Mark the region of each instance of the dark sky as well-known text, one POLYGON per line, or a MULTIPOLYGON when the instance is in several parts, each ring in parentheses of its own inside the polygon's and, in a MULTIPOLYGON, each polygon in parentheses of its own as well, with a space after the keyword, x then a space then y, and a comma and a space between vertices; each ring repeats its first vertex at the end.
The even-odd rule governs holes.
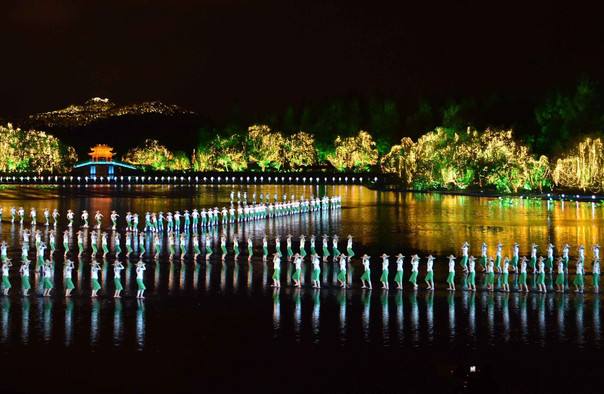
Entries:
POLYGON ((223 118, 236 103, 244 112, 274 111, 287 104, 334 97, 383 95, 406 99, 476 95, 494 92, 517 94, 531 94, 574 81, 583 73, 601 81, 604 74, 604 39, 600 12, 587 7, 557 6, 527 1, 530 5, 514 5, 510 2, 416 1, 422 5, 405 6, 405 1, 389 3, 366 1, 362 7, 349 1, 273 1, 213 0, 209 1, 157 0, 82 1, 38 0, 1 1, 0 10, 0 36, 1 60, 0 117, 11 118, 34 112, 59 108, 95 96, 109 97, 122 103, 156 99, 185 106, 212 118, 223 118))

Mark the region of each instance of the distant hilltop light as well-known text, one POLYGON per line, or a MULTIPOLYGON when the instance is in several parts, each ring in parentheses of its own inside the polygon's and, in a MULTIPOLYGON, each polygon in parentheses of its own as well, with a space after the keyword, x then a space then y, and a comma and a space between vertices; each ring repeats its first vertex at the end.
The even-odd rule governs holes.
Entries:
POLYGON ((158 114, 166 116, 189 115, 194 115, 193 112, 182 108, 176 105, 165 104, 159 101, 152 101, 123 105, 112 102, 109 98, 93 97, 81 104, 74 104, 70 105, 65 108, 42 113, 34 114, 28 116, 28 126, 36 128, 77 127, 85 126, 99 120, 131 115, 158 114))

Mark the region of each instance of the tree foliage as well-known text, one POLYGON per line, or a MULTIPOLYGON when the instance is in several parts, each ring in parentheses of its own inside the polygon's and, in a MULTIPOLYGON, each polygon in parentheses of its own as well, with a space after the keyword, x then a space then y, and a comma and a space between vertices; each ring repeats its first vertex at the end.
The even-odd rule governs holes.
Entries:
POLYGON ((303 131, 300 131, 286 138, 283 147, 283 157, 287 165, 292 169, 297 169, 314 166, 317 162, 317 152, 315 146, 315 141, 313 135, 303 131))
POLYGON ((173 153, 165 146, 161 144, 157 140, 147 139, 140 145, 129 150, 122 158, 124 162, 139 166, 144 170, 149 169, 156 171, 178 171, 189 170, 191 167, 191 162, 188 156, 185 152, 179 151, 173 153))
POLYGON ((272 168, 278 170, 283 166, 284 162, 282 151, 285 140, 282 134, 276 131, 271 131, 270 127, 265 125, 253 125, 248 128, 247 139, 247 151, 249 161, 258 165, 262 171, 272 168))
POLYGON ((419 190, 434 189, 465 189, 472 186, 479 187, 492 187, 502 192, 515 192, 519 190, 539 190, 550 185, 549 161, 544 155, 537 159, 531 156, 527 147, 516 142, 513 138, 511 130, 494 130, 488 129, 483 132, 470 129, 463 132, 456 132, 450 129, 440 128, 432 132, 426 133, 415 142, 408 138, 403 139, 399 145, 393 146, 390 152, 381 159, 381 167, 384 172, 396 174, 400 177, 407 187, 419 190))
POLYGON ((361 131, 355 136, 342 138, 338 136, 333 144, 335 149, 332 154, 328 155, 327 159, 337 170, 342 171, 350 170, 359 171, 369 171, 377 162, 378 156, 378 152, 376 148, 376 144, 371 135, 365 131, 361 131))
POLYGON ((70 146, 64 145, 57 138, 42 131, 30 130, 26 131, 19 128, 15 128, 10 123, 5 126, 0 126, 0 172, 11 173, 25 172, 48 173, 61 173, 68 171, 77 160, 77 156, 75 150, 70 146))
POLYGON ((557 160, 553 172, 553 180, 557 186, 574 189, 579 189, 586 191, 600 192, 604 191, 604 145, 599 137, 594 139, 588 137, 579 143, 569 152, 557 160))

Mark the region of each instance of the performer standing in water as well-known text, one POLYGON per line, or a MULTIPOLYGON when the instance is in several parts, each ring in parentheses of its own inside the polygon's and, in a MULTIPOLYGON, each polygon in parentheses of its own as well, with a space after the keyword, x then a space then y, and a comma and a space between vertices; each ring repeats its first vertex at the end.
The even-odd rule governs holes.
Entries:
MULTIPOLYGON (((193 259, 194 262, 197 262, 197 257, 201 254, 201 250, 199 246, 199 239, 196 231, 194 234, 192 238, 193 250, 194 254, 193 259)), ((156 257, 158 254, 159 253, 156 253, 156 257)), ((154 236, 157 237, 157 234, 154 236)))
POLYGON ((103 216, 100 211, 97 210, 95 213, 95 219, 96 223, 94 228, 98 230, 100 230, 102 227, 102 220, 103 216))
POLYGON ((70 297, 72 292, 75 287, 72 278, 72 272, 75 266, 73 261, 69 260, 67 260, 64 265, 63 270, 63 274, 65 293, 65 297, 70 297))
POLYGON ((348 258, 351 259, 355 254, 352 247, 352 235, 349 234, 347 237, 347 250, 348 258))
POLYGON ((487 278, 487 290, 491 292, 494 291, 494 275, 495 277, 494 270, 494 262, 492 258, 489 258, 488 260, 486 272, 487 278))
POLYGON ((119 216, 115 210, 113 210, 110 215, 110 219, 112 223, 112 226, 111 228, 114 232, 117 228, 117 219, 119 216))
POLYGON ((315 253, 313 253, 311 257, 312 267, 313 265, 312 278, 312 287, 315 288, 320 288, 320 276, 321 272, 320 265, 320 261, 319 256, 315 253))
POLYGON ((483 272, 485 272, 487 267, 488 259, 488 247, 486 243, 484 242, 483 241, 481 249, 481 253, 480 264, 483 272))
POLYGON ((409 282, 413 284, 414 290, 417 290, 418 287, 417 282, 418 271, 419 263, 419 256, 416 254, 412 256, 411 261, 412 268, 411 270, 411 274, 409 280, 409 282))
POLYGON ((537 251, 538 245, 534 243, 533 242, 531 249, 531 256, 530 263, 529 267, 533 270, 533 274, 536 274, 537 270, 536 264, 537 262, 537 251))
POLYGON ((468 257, 470 244, 466 241, 462 246, 461 250, 462 252, 462 258, 460 264, 463 270, 464 278, 463 288, 467 290, 468 284, 467 282, 468 278, 468 263, 469 255, 468 257))
MULTIPOLYGON (((44 218, 45 222, 45 226, 49 226, 50 224, 50 212, 48 208, 44 208, 43 213, 44 218)), ((1 214, 0 216, 1 218, 1 214)))
POLYGON ((81 230, 77 232, 77 236, 78 252, 78 257, 82 255, 84 251, 84 235, 82 231, 81 230))
POLYGON ((545 267, 547 271, 550 275, 553 271, 554 259, 554 245, 550 243, 549 242, 547 249, 547 259, 545 263, 545 267))
POLYGON ((383 253, 381 256, 382 260, 382 272, 381 274, 380 281, 382 285, 382 289, 388 290, 389 288, 389 282, 388 278, 389 274, 389 257, 387 254, 383 253))
POLYGON ((136 275, 137 291, 136 298, 139 299, 143 299, 144 297, 144 292, 146 289, 146 287, 144 283, 144 272, 146 269, 145 263, 141 262, 143 261, 138 261, 136 264, 136 275))
MULTIPOLYGON (((181 261, 184 261, 186 254, 186 239, 187 233, 186 231, 182 233, 180 233, 179 239, 179 243, 180 257, 181 261)), ((139 256, 139 258, 141 257, 143 256, 139 256)))
POLYGON ((29 261, 23 261, 21 264, 19 272, 21 276, 21 280, 23 296, 27 297, 28 295, 29 290, 31 287, 29 277, 29 272, 30 274, 29 267, 29 261))
POLYGON ((248 262, 252 260, 253 254, 253 241, 251 236, 248 236, 247 239, 247 246, 248 258, 248 262))
POLYGON ((498 273, 501 273, 502 271, 502 250, 503 244, 499 243, 498 243, 496 251, 496 254, 495 267, 498 273))
POLYGON ((579 256, 576 265, 576 273, 575 278, 573 283, 575 287, 575 293, 583 293, 584 289, 584 280, 583 276, 584 274, 584 248, 582 244, 579 248, 579 256))
POLYGON ((226 240, 226 236, 223 234, 222 233, 220 240, 221 253, 222 252, 221 258, 223 262, 225 261, 227 254, 226 240))
POLYGON ((267 261, 268 255, 268 241, 266 235, 263 235, 262 243, 263 251, 263 261, 267 261))
POLYGON ((311 256, 315 254, 317 254, 316 249, 316 239, 315 235, 311 235, 310 240, 310 252, 311 256))
POLYGON ((323 262, 327 262, 327 261, 330 256, 330 254, 328 244, 328 237, 327 235, 323 235, 322 238, 322 246, 323 258, 323 262))
POLYGON ((122 251, 121 249, 120 242, 120 234, 116 232, 114 236, 114 244, 115 254, 115 258, 118 259, 122 251))
POLYGON ((502 273, 502 290, 505 292, 510 292, 509 281, 509 268, 510 262, 508 257, 505 257, 503 264, 502 273))
POLYGON ((366 254, 365 253, 362 257, 362 263, 364 271, 361 277, 362 287, 363 289, 367 288, 372 290, 372 286, 370 276, 370 258, 371 257, 366 254))
POLYGON ((397 287, 397 290, 402 290, 403 288, 403 283, 404 265, 403 267, 404 261, 404 256, 400 253, 395 257, 397 257, 396 264, 396 272, 394 280, 397 287))
MULTIPOLYGON (((446 282, 448 285, 447 290, 451 291, 455 291, 456 290, 455 285, 455 255, 451 255, 447 258, 449 259, 448 266, 448 274, 446 282)), ((464 267, 464 269, 467 269, 467 264, 466 262, 465 266, 462 264, 464 267)))
POLYGON ((537 266, 537 291, 539 292, 546 293, 547 291, 545 283, 545 265, 543 256, 539 256, 537 266))
POLYGON ((427 285, 427 290, 435 290, 435 286, 433 277, 434 277, 433 267, 433 263, 434 257, 430 254, 427 259, 427 270, 426 274, 425 279, 424 279, 427 285))
POLYGON ((125 235, 126 257, 128 259, 133 251, 132 244, 132 236, 130 231, 127 231, 125 235))
POLYGON ((233 245, 234 255, 234 259, 236 262, 238 258, 240 253, 239 246, 239 242, 237 234, 234 234, 233 237, 233 245))
POLYGON ((174 254, 175 256, 175 236, 173 232, 169 232, 168 235, 168 242, 169 260, 172 261, 173 259, 174 254))
POLYGON ((513 246, 512 266, 512 270, 513 272, 517 272, 518 271, 519 257, 519 245, 516 241, 513 246))
POLYGON ((121 298, 121 293, 123 289, 123 287, 121 281, 121 271, 125 268, 122 263, 118 260, 116 260, 113 265, 114 265, 114 286, 115 284, 114 298, 121 298))
POLYGON ((288 234, 286 238, 286 246, 287 256, 287 260, 290 261, 293 255, 292 242, 292 235, 290 234, 288 234))
POLYGON ((563 248, 563 253, 564 273, 564 279, 565 281, 564 286, 565 290, 569 290, 569 275, 568 268, 570 263, 569 254, 570 250, 570 246, 566 243, 563 248))
POLYGON ((281 284, 280 283, 280 266, 281 260, 280 256, 276 251, 273 255, 273 273, 272 278, 273 282, 271 286, 272 287, 279 288, 281 284))
POLYGON ((520 264, 519 286, 519 291, 522 292, 529 292, 529 288, 527 284, 527 259, 524 255, 521 259, 520 264))
POLYGON ((94 232, 91 232, 91 239, 92 257, 95 258, 98 252, 98 236, 96 231, 92 231, 94 232))
POLYGON ((559 257, 557 261, 557 273, 555 282, 556 288, 555 292, 563 292, 565 291, 564 264, 564 259, 563 257, 559 257))
POLYGON ((282 255, 280 245, 280 237, 277 235, 275 238, 275 244, 276 252, 279 256, 281 259, 282 255))
POLYGON ((211 238, 209 234, 206 234, 205 241, 205 251, 206 253, 205 258, 206 262, 209 262, 210 258, 210 257, 213 253, 212 244, 211 238))
POLYGON ((138 238, 139 255, 139 259, 142 259, 144 255, 146 252, 146 246, 145 237, 146 233, 144 232, 140 232, 138 238))
POLYGON ((82 228, 88 228, 89 226, 88 221, 89 215, 87 211, 88 210, 83 210, 81 215, 81 219, 83 222, 82 228))
POLYGON ((6 241, 3 240, 0 245, 0 262, 4 262, 8 260, 8 254, 7 256, 8 250, 8 246, 6 242, 6 241))
POLYGON ((468 276, 468 288, 466 288, 470 291, 476 291, 476 287, 475 278, 476 274, 475 269, 475 264, 476 258, 472 256, 469 257, 468 268, 469 271, 468 276))
POLYGON ((300 288, 301 286, 301 270, 302 258, 300 254, 296 253, 293 257, 293 261, 295 269, 293 274, 292 277, 294 283, 294 287, 296 287, 300 288))
POLYGON ((60 215, 57 209, 53 209, 52 214, 53 222, 53 226, 56 228, 58 225, 58 220, 60 215))
POLYGON ((102 288, 101 287, 99 280, 99 272, 101 268, 99 264, 95 259, 91 263, 91 284, 92 290, 91 297, 96 299, 98 291, 102 288))
POLYGON ((69 228, 73 227, 74 216, 75 216, 74 212, 70 209, 68 209, 66 216, 66 217, 68 221, 68 226, 69 228))
POLYGON ((69 252, 69 230, 65 230, 63 233, 63 242, 64 254, 64 258, 67 258, 67 256, 69 252))
POLYGON ((103 252, 103 258, 105 258, 109 252, 108 238, 108 234, 105 232, 104 231, 101 235, 101 245, 103 252))
POLYGON ((337 277, 337 279, 341 288, 347 288, 347 266, 346 255, 342 253, 339 256, 339 269, 337 277))
POLYGON ((50 291, 51 293, 53 286, 54 288, 52 281, 52 263, 48 260, 46 260, 46 264, 45 262, 43 269, 44 277, 44 293, 41 295, 44 297, 50 297, 50 291))
POLYGON ((338 257, 341 254, 338 248, 338 236, 336 235, 334 235, 332 241, 332 249, 334 258, 338 257))
POLYGON ((9 269, 12 265, 10 261, 10 259, 3 259, 2 264, 2 278, 3 294, 4 296, 8 296, 9 291, 12 286, 11 285, 9 277, 9 269))

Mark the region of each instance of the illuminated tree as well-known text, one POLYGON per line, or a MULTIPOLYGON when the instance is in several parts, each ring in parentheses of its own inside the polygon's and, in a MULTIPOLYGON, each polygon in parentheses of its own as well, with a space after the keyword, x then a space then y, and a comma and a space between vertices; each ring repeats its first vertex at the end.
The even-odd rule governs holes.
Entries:
POLYGON ((414 147, 414 143, 410 138, 406 137, 402 139, 400 144, 392 146, 391 150, 382 158, 380 163, 382 172, 389 174, 395 174, 403 181, 406 186, 411 186, 416 168, 416 163, 414 147))
POLYGON ((285 140, 281 133, 272 131, 267 125, 253 125, 248 128, 247 140, 248 150, 248 157, 251 163, 255 163, 264 171, 268 168, 273 168, 278 170, 284 165, 284 159, 282 151, 285 140))
POLYGON ((212 153, 205 148, 201 147, 193 151, 192 158, 192 163, 194 171, 209 171, 213 169, 212 157, 212 153))
POLYGON ((488 129, 482 132, 470 129, 463 132, 456 132, 450 129, 439 128, 420 137, 416 143, 407 138, 403 139, 400 145, 395 145, 388 154, 382 158, 381 167, 384 172, 396 174, 400 177, 406 186, 419 190, 432 189, 465 189, 472 186, 481 187, 492 187, 502 192, 515 192, 521 189, 526 190, 542 189, 551 185, 550 178, 549 161, 544 155, 535 160, 530 154, 527 147, 519 144, 513 140, 512 130, 494 130, 488 129))
POLYGON ((300 131, 286 138, 283 148, 283 154, 285 161, 290 168, 295 169, 312 166, 316 164, 317 160, 317 152, 315 146, 315 140, 313 135, 306 132, 300 131))
POLYGON ((173 160, 174 156, 172 152, 168 150, 165 146, 160 144, 158 140, 147 139, 142 145, 129 150, 122 158, 124 162, 139 166, 161 171, 169 169, 169 163, 173 160))
POLYGON ((68 171, 77 160, 77 156, 74 149, 61 143, 57 138, 44 132, 32 130, 25 131, 18 128, 14 128, 10 123, 5 127, 0 125, 0 172, 7 172, 5 173, 17 172, 58 173, 68 171))
POLYGON ((327 156, 327 160, 339 171, 351 170, 364 171, 368 171, 371 167, 377 163, 378 155, 375 142, 369 133, 365 131, 361 131, 355 136, 342 138, 339 135, 334 142, 335 151, 327 156))
POLYGON ((176 151, 178 152, 174 152, 172 159, 168 161, 168 169, 172 171, 183 171, 191 169, 191 163, 189 157, 185 153, 181 151, 176 151))
POLYGON ((247 169, 248 161, 246 153, 246 149, 243 137, 236 134, 234 134, 229 137, 223 138, 217 135, 213 141, 212 141, 210 149, 211 165, 212 169, 220 171, 242 171, 247 169))
POLYGON ((587 138, 575 146, 569 153, 558 159, 553 171, 553 179, 556 185, 568 188, 579 189, 585 191, 600 192, 604 190, 604 145, 600 138, 587 138))

